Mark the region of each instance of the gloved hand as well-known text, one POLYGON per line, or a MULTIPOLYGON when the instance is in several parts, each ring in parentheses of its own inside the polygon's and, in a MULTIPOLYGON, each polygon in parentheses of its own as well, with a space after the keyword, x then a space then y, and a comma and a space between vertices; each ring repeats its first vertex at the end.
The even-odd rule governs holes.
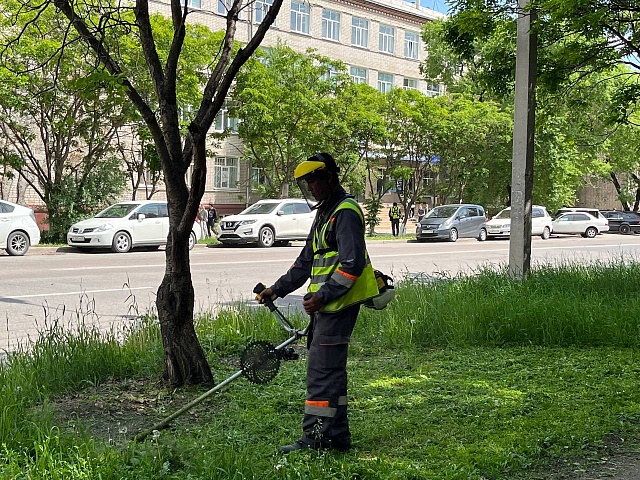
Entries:
POLYGON ((302 305, 306 313, 310 315, 322 309, 324 305, 315 293, 308 299, 304 299, 302 305))
POLYGON ((265 298, 270 298, 273 302, 277 297, 277 295, 273 292, 272 288, 268 287, 263 290, 258 294, 257 299, 259 303, 264 304, 265 302, 265 298))

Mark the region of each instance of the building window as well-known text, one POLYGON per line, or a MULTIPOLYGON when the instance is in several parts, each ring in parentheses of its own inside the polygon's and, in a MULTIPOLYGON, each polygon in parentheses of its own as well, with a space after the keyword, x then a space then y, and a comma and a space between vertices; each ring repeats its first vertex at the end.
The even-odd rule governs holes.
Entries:
POLYGON ((327 81, 339 75, 337 71, 333 65, 326 65, 326 69, 324 73, 322 75, 320 80, 327 81))
POLYGON ((237 158, 216 157, 214 167, 214 188, 223 189, 229 189, 236 188, 239 181, 239 159, 237 158))
POLYGON ((418 80, 410 78, 404 78, 403 81, 403 89, 406 90, 417 90, 418 88, 418 80))
POLYGON ((378 77, 377 88, 383 93, 388 93, 391 89, 393 85, 393 74, 381 72, 378 72, 378 77))
POLYGON ((380 24, 379 37, 379 49, 381 52, 392 53, 394 52, 394 43, 395 31, 394 27, 388 26, 389 25, 380 24))
POLYGON ((265 170, 262 168, 256 167, 252 167, 251 175, 252 181, 252 186, 255 190, 259 185, 266 185, 267 181, 265 170))
MULTIPOLYGON (((231 8, 234 2, 234 0, 218 0, 217 3, 217 12, 218 14, 226 16, 231 8)), ((243 11, 241 8, 238 14, 238 19, 243 19, 243 11)), ((202 0, 198 0, 199 3, 202 0)))
POLYGON ((419 59, 419 40, 418 33, 407 31, 405 32, 404 53, 404 57, 412 59, 419 59))
POLYGON ((340 40, 340 13, 330 10, 324 9, 322 16, 322 38, 338 41, 340 40))
POLYGON ((350 75, 354 83, 359 84, 367 84, 367 69, 363 68, 351 66, 350 69, 350 75))
POLYGON ((441 87, 439 84, 427 83, 426 86, 426 95, 431 97, 435 97, 441 95, 441 87))
POLYGON ((230 116, 228 110, 227 104, 225 102, 219 112, 215 119, 214 126, 214 130, 219 133, 226 131, 237 132, 238 119, 230 116))
POLYGON ((309 33, 310 16, 309 12, 310 8, 308 3, 292 1, 291 6, 291 30, 307 34, 309 33))
POLYGON ((254 5, 255 11, 255 23, 261 23, 264 19, 273 3, 273 0, 256 0, 254 5))
POLYGON ((351 41, 352 45, 366 48, 368 45, 369 23, 368 20, 354 16, 352 19, 352 37, 351 41))
MULTIPOLYGON (((186 0, 186 3, 188 7, 196 9, 201 9, 201 0, 186 0)), ((185 0, 181 0, 181 5, 185 6, 185 0)))

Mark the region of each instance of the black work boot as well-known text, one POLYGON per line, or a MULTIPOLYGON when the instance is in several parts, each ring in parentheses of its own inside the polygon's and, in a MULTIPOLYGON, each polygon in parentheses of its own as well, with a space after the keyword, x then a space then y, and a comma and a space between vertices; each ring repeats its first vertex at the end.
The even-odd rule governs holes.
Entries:
POLYGON ((301 440, 298 440, 294 442, 294 443, 280 447, 280 452, 286 454, 290 453, 294 451, 308 449, 313 447, 309 444, 301 440))

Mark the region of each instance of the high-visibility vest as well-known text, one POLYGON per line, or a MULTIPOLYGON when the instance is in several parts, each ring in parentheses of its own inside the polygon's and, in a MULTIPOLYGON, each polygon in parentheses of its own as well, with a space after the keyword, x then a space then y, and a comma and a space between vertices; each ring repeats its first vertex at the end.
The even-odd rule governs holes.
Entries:
POLYGON ((320 228, 315 230, 312 244, 314 252, 314 258, 312 264, 310 283, 307 291, 312 293, 318 291, 323 284, 330 278, 345 286, 350 287, 346 294, 324 306, 320 311, 327 312, 337 312, 347 307, 364 301, 377 295, 379 292, 373 269, 366 248, 364 252, 366 264, 361 275, 357 277, 342 272, 338 252, 330 248, 326 240, 329 232, 333 231, 336 213, 341 210, 350 209, 357 212, 364 226, 364 216, 356 201, 351 198, 345 198, 334 210, 329 217, 328 221, 320 228))
POLYGON ((401 215, 400 208, 399 206, 392 206, 391 209, 391 215, 392 219, 399 219, 401 215))

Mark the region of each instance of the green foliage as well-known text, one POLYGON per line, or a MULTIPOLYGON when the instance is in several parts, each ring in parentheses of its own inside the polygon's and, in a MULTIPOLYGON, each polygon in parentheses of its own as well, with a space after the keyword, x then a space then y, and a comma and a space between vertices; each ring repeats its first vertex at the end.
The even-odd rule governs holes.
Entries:
POLYGON ((380 223, 379 214, 382 207, 381 201, 377 198, 374 197, 365 199, 364 203, 365 211, 365 224, 367 227, 367 231, 370 236, 375 232, 375 227, 380 223))
MULTIPOLYGON (((417 478, 445 480, 549 478, 564 471, 565 463, 573 469, 587 457, 602 458, 603 439, 613 434, 627 445, 640 435, 640 405, 637 394, 640 336, 639 322, 628 312, 639 307, 633 286, 639 272, 639 264, 622 261, 588 267, 568 264, 538 266, 524 282, 512 280, 501 271, 483 270, 474 275, 427 284, 399 283, 398 297, 384 312, 363 311, 354 333, 350 359, 350 421, 355 449, 345 454, 308 451, 274 458, 277 447, 292 440, 299 431, 304 394, 305 361, 282 363, 278 377, 266 387, 241 380, 210 398, 190 416, 142 443, 114 445, 92 436, 83 416, 62 421, 49 399, 72 391, 75 399, 96 395, 96 402, 107 401, 99 386, 110 377, 136 379, 161 374, 162 343, 156 319, 147 318, 136 328, 106 334, 82 325, 69 333, 54 322, 45 326, 44 335, 30 350, 10 354, 0 366, 0 478, 95 478, 290 479, 417 478)), ((203 315, 195 324, 205 350, 216 359, 216 376, 219 380, 237 372, 237 356, 247 342, 258 338, 277 342, 286 336, 268 309, 235 305, 215 315, 203 315)), ((163 418, 183 405, 174 401, 156 414, 163 418)), ((302 327, 305 321, 301 315, 286 311, 285 315, 302 327)), ((156 389, 148 393, 151 404, 161 401, 156 389)), ((199 396, 201 391, 188 391, 186 398, 199 396)), ((94 415, 108 415, 100 408, 94 415)))

